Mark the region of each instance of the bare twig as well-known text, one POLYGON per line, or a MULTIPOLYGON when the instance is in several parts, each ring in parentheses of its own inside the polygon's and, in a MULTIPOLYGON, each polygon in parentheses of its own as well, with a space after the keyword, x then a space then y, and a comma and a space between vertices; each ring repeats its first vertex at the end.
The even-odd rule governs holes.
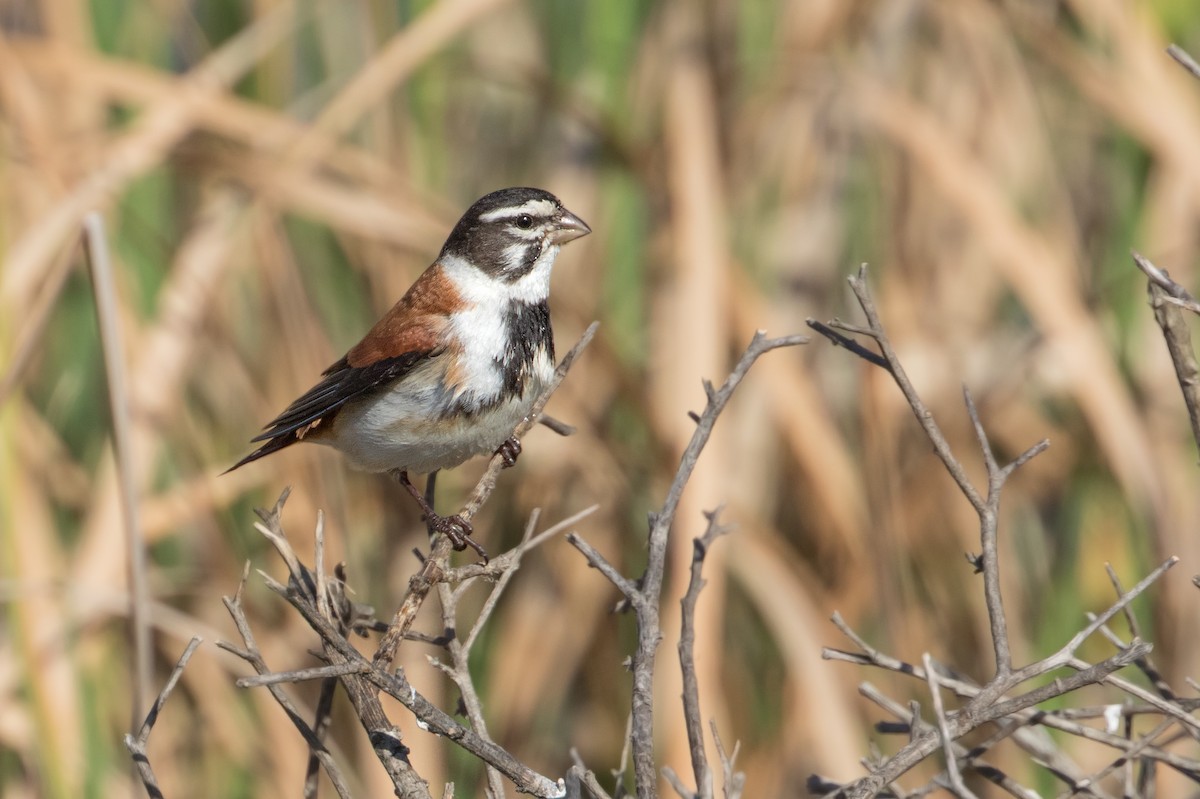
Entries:
POLYGON ((702 576, 702 570, 708 550, 718 537, 729 532, 731 528, 721 525, 718 518, 722 508, 718 507, 715 511, 705 513, 709 524, 703 536, 693 540, 693 555, 688 589, 681 601, 681 631, 678 648, 682 674, 684 717, 696 787, 695 796, 704 799, 711 799, 713 791, 712 773, 707 763, 704 744, 704 728, 699 699, 699 688, 694 659, 696 606, 705 582, 702 576))
POLYGON ((340 676, 355 673, 363 673, 364 669, 358 664, 340 664, 278 672, 272 672, 260 674, 256 676, 239 678, 235 681, 235 685, 240 688, 249 688, 288 683, 294 683, 340 676))
POLYGON ((531 550, 540 546, 545 542, 593 514, 600 508, 600 504, 594 504, 557 522, 542 532, 538 533, 518 547, 496 556, 486 563, 478 562, 466 564, 445 570, 444 578, 447 582, 464 584, 477 578, 496 580, 501 578, 511 569, 513 560, 518 560, 531 550))
POLYGON ((130 638, 133 652, 133 688, 131 692, 131 713, 134 725, 141 718, 143 707, 149 696, 151 664, 150 628, 147 616, 150 600, 146 569, 145 544, 140 523, 135 459, 127 375, 113 271, 103 219, 98 212, 90 212, 84 218, 84 236, 103 352, 113 434, 113 447, 119 486, 125 535, 126 567, 130 588, 129 599, 130 638))
POLYGON ((824 336, 835 345, 846 349, 864 360, 890 372, 890 367, 886 359, 867 349, 853 339, 838 332, 831 325, 836 325, 840 330, 849 327, 836 320, 831 320, 830 326, 809 317, 806 321, 807 326, 824 336))
MULTIPOLYGON (((867 265, 863 263, 857 275, 848 278, 848 282, 868 321, 870 334, 877 342, 887 369, 901 390, 945 467, 968 500, 977 511, 985 509, 985 500, 971 483, 964 469, 952 452, 943 434, 909 379, 885 332, 866 281, 867 265)), ((834 327, 844 326, 839 322, 830 325, 834 327)), ((851 328, 855 333, 862 328, 851 328)))
MULTIPOLYGON (((298 560, 280 524, 281 503, 270 512, 260 512, 260 529, 269 537, 290 570, 287 586, 263 574, 266 586, 288 601, 320 637, 327 666, 282 675, 288 679, 335 678, 343 685, 375 750, 401 796, 428 796, 428 786, 407 764, 407 749, 401 741, 399 730, 384 715, 377 696, 381 690, 396 698, 419 719, 422 728, 455 742, 512 781, 519 791, 548 799, 563 796, 563 785, 529 768, 487 737, 478 703, 474 702, 466 660, 468 654, 453 637, 442 642, 452 652, 459 650, 455 661, 465 702, 475 705, 470 714, 476 730, 462 725, 418 694, 402 673, 385 672, 355 648, 346 638, 348 612, 340 581, 318 579, 298 560), (317 585, 326 585, 330 595, 324 607, 315 594, 317 585)), ((280 691, 281 675, 270 673, 260 659, 248 627, 242 632, 248 650, 228 649, 249 660, 264 678, 247 680, 246 685, 264 684, 274 694, 280 691)), ((289 714, 316 753, 324 753, 316 734, 291 710, 289 714)), ((503 795, 503 784, 496 777, 488 781, 493 793, 503 795)), ((454 594, 444 585, 443 598, 450 597, 445 607, 454 608, 454 594)), ((240 612, 240 606, 230 600, 231 612, 240 612)), ((510 559, 510 568, 516 568, 520 560, 510 559)), ((456 625, 450 613, 448 627, 456 625)), ((536 517, 528 527, 530 537, 536 517)))
MULTIPOLYGON (((988 480, 986 497, 977 490, 954 454, 940 428, 909 379, 890 341, 877 310, 867 282, 867 265, 863 264, 856 275, 847 280, 868 322, 866 329, 834 320, 829 326, 860 335, 866 335, 875 341, 882 355, 882 365, 893 377, 944 466, 979 516, 981 552, 977 565, 983 575, 985 596, 992 636, 997 683, 1007 677, 1012 667, 1006 620, 1000 589, 1000 576, 998 556, 998 521, 1001 492, 1011 473, 1050 446, 1045 440, 1028 449, 1010 464, 1001 467, 996 460, 969 391, 964 386, 964 398, 986 466, 988 480)), ((813 327, 842 346, 847 346, 843 336, 827 333, 828 328, 809 322, 813 327)), ((868 353, 864 357, 878 365, 879 360, 868 353)))
POLYGON ((1167 272, 1157 267, 1136 251, 1131 254, 1136 265, 1149 279, 1148 289, 1152 310, 1163 335, 1185 403, 1195 442, 1200 448, 1200 368, 1192 345, 1190 328, 1178 308, 1186 308, 1194 313, 1200 313, 1200 305, 1187 290, 1171 279, 1167 272))
POLYGON ((705 410, 699 417, 691 439, 684 452, 661 510, 650 515, 647 565, 641 578, 635 582, 623 577, 602 555, 577 535, 568 536, 568 541, 578 548, 591 566, 597 569, 616 586, 629 601, 637 617, 638 643, 632 659, 633 685, 631 736, 635 781, 639 798, 644 799, 655 795, 657 779, 653 756, 653 674, 657 647, 661 638, 659 607, 670 532, 681 495, 724 407, 750 368, 760 356, 774 349, 799 345, 808 342, 807 337, 795 335, 769 339, 759 330, 719 390, 705 385, 708 400, 705 410))
POLYGON ((1158 267, 1145 257, 1136 251, 1130 251, 1135 264, 1147 277, 1152 284, 1162 289, 1175 305, 1200 314, 1200 304, 1187 289, 1172 279, 1167 271, 1158 267))
POLYGON ((735 764, 740 748, 740 742, 735 742, 733 753, 727 753, 717 728, 715 721, 710 721, 711 731, 719 759, 722 765, 723 777, 723 791, 724 799, 740 799, 744 788, 745 778, 744 773, 735 771, 735 764))
MULTIPOLYGON (((957 681, 938 679, 942 684, 973 697, 950 721, 949 729, 955 739, 983 724, 1000 719, 1086 685, 1106 682, 1177 718, 1182 724, 1200 727, 1200 723, 1177 706, 1113 675, 1113 671, 1148 655, 1150 645, 1138 640, 1101 664, 1089 665, 1074 657, 1075 650, 1106 621, 1118 613, 1135 597, 1141 594, 1176 562, 1177 558, 1170 558, 1120 598, 1115 604, 1077 633, 1058 652, 1002 677, 994 677, 987 685, 977 689, 957 681), (1078 669, 1076 673, 1010 699, 1003 699, 1004 695, 1019 684, 1064 667, 1078 669)), ((846 795, 857 797, 872 796, 938 748, 938 736, 932 732, 915 739, 870 775, 843 789, 846 795)), ((868 662, 925 679, 924 670, 883 655, 868 647, 864 649, 868 662)), ((861 641, 861 637, 851 634, 852 640, 861 641)), ((838 625, 845 631, 844 622, 838 625)))
MULTIPOLYGON (((951 742, 951 749, 964 768, 970 767, 974 771, 1019 799, 1037 799, 1037 794, 1018 783, 998 768, 982 761, 981 757, 989 748, 988 744, 976 746, 969 751, 959 744, 951 742)), ((900 720, 898 727, 912 735, 919 731, 929 732, 932 728, 922 720, 913 707, 907 707, 887 697, 869 683, 865 683, 859 687, 861 694, 900 720)), ((928 787, 932 790, 941 787, 954 791, 952 780, 935 777, 928 787)), ((912 795, 923 796, 926 791, 920 789, 912 795)), ((837 791, 841 786, 831 786, 833 791, 837 791)))
POLYGON ((1200 78, 1200 65, 1185 51, 1173 43, 1167 49, 1167 53, 1190 73, 1196 78, 1200 78))
MULTIPOLYGON (((324 563, 324 513, 318 509, 314 541, 314 566, 316 574, 316 590, 319 610, 331 621, 335 620, 330 601, 330 587, 326 578, 324 563)), ((327 675, 322 680, 314 715, 313 730, 318 739, 324 741, 332 721, 332 705, 338 682, 335 675, 327 675)), ((303 799, 316 799, 318 793, 320 762, 315 752, 310 751, 306 768, 303 790, 303 799)), ((345 634, 345 625, 338 626, 345 634)))
POLYGON ((929 654, 925 653, 923 657, 926 680, 930 691, 932 704, 943 751, 946 759, 947 771, 952 792, 961 798, 973 798, 974 794, 968 790, 962 780, 956 757, 954 742, 951 736, 941 694, 941 688, 929 654))
MULTIPOLYGON (((535 510, 528 521, 522 541, 514 551, 516 557, 510 558, 508 569, 500 576, 482 607, 470 632, 464 639, 456 634, 445 645, 452 659, 449 665, 433 660, 433 664, 454 681, 459 690, 466 715, 476 733, 484 740, 491 742, 479 697, 470 672, 470 650, 479 632, 490 616, 496 603, 520 564, 520 556, 531 537, 540 514, 535 510)), ((462 585, 453 590, 448 582, 442 581, 437 587, 442 610, 443 629, 458 630, 457 608, 461 590, 467 586, 462 585)), ((494 799, 504 799, 504 787, 500 773, 493 765, 485 764, 488 795, 494 799)))
MULTIPOLYGON (((399 728, 388 720, 378 699, 378 690, 369 679, 358 671, 353 670, 342 676, 342 683, 376 754, 392 782, 398 797, 429 797, 428 784, 410 766, 399 728)), ((258 510, 262 522, 255 526, 272 542, 289 569, 289 587, 284 587, 264 574, 267 585, 287 596, 306 597, 310 601, 311 615, 319 620, 331 638, 340 639, 357 657, 347 657, 344 650, 332 645, 330 638, 323 638, 325 656, 330 665, 341 666, 362 659, 346 640, 343 633, 317 607, 315 595, 316 579, 300 562, 281 528, 281 513, 288 494, 286 489, 271 511, 258 510)), ((277 683, 266 686, 303 736, 332 779, 336 769, 319 735, 302 719, 277 683)), ((241 586, 235 599, 226 599, 225 603, 246 645, 246 650, 223 646, 249 662, 259 674, 271 673, 254 643, 254 638, 241 607, 241 586)), ((314 620, 305 616, 311 626, 314 620)))
MULTIPOLYGON (((368 694, 373 701, 378 702, 376 695, 380 690, 395 698, 415 715, 429 731, 446 738, 482 760, 494 766, 517 786, 519 791, 548 799, 562 796, 562 784, 540 774, 522 763, 501 747, 460 724, 417 692, 401 671, 390 673, 380 669, 357 650, 328 620, 321 616, 310 596, 302 592, 294 579, 286 586, 264 575, 267 587, 285 599, 295 608, 324 643, 326 655, 331 662, 358 665, 363 671, 354 671, 342 679, 353 701, 368 694), (375 690, 363 689, 354 685, 355 679, 371 683, 375 690)), ((377 733, 367 729, 378 751, 377 733)), ((393 744, 399 744, 398 729, 393 740, 393 744)), ((363 716, 356 701, 356 710, 363 716)))
POLYGON ((150 764, 146 746, 153 727, 163 707, 179 680, 190 659, 203 640, 196 635, 189 642, 163 688, 155 700, 149 712, 140 726, 136 734, 125 734, 124 742, 132 757, 137 771, 149 796, 153 799, 162 799, 163 795, 150 764))
MULTIPOLYGON (((1045 764, 1058 777, 1073 785, 1085 778, 1075 775, 1079 771, 1061 756, 1028 735, 1030 731, 1026 725, 1040 725, 1103 744, 1121 751, 1131 748, 1129 742, 1119 736, 1109 734, 1096 728, 1075 723, 1072 719, 1086 719, 1105 716, 1106 708, 1087 708, 1052 712, 1030 709, 1011 714, 999 723, 1005 727, 993 740, 972 750, 986 748, 1004 737, 1012 736, 1019 745, 1045 764)), ((878 667, 924 680, 925 672, 921 666, 907 663, 879 653, 855 657, 849 654, 826 649, 822 652, 824 657, 878 667)), ((1200 773, 1200 761, 1190 759, 1153 747, 1143 747, 1143 755, 1163 763, 1185 774, 1200 773)), ((956 695, 969 698, 979 696, 980 687, 957 678, 949 678, 944 673, 937 678, 941 685, 955 691, 956 695)), ((1161 713, 1161 709, 1148 705, 1124 708, 1122 713, 1161 713)), ((1179 703, 1180 710, 1193 711, 1200 700, 1191 700, 1179 703)), ((865 682, 859 689, 867 696, 875 690, 865 682)), ((935 667, 944 672, 944 666, 935 667)))
MULTIPOLYGON (((317 758, 341 799, 350 799, 349 789, 339 768, 316 731, 311 728, 279 684, 267 683, 268 690, 310 747, 310 756, 317 758)), ((242 596, 249 567, 247 563, 242 580, 234 597, 224 597, 223 601, 243 641, 244 649, 225 642, 218 642, 217 646, 244 660, 260 675, 272 673, 258 649, 256 641, 242 606, 242 596)))
POLYGON ((613 799, 599 784, 595 774, 584 765, 577 751, 572 748, 571 753, 574 763, 568 771, 565 780, 567 792, 567 799, 581 799, 584 788, 593 799, 613 799))

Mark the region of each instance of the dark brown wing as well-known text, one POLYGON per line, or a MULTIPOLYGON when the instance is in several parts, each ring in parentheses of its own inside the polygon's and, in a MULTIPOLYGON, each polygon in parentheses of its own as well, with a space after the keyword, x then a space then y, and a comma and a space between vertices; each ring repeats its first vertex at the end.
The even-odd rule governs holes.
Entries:
POLYGON ((252 441, 266 441, 263 445, 231 467, 229 471, 284 448, 302 439, 310 426, 320 421, 330 422, 337 410, 347 402, 404 376, 423 361, 446 350, 445 333, 449 316, 461 305, 461 297, 436 263, 418 279, 400 301, 341 359, 324 372, 323 379, 291 404, 252 441))
POLYGON ((325 371, 323 379, 291 404, 277 417, 264 428, 264 432, 253 438, 251 442, 266 442, 226 471, 231 471, 301 440, 310 425, 323 421, 330 421, 338 409, 347 402, 403 377, 420 363, 436 354, 436 350, 412 352, 378 362, 366 367, 353 368, 344 357, 325 371))

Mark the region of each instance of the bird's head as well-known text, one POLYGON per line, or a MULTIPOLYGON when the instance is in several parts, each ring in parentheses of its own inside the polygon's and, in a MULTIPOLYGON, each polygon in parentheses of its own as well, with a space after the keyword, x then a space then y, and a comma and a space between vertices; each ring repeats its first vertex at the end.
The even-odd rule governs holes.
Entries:
POLYGON ((561 245, 591 232, 590 227, 580 218, 566 209, 557 197, 541 189, 520 187, 499 190, 486 195, 474 203, 460 219, 444 245, 442 254, 456 256, 495 277, 508 282, 515 281, 527 275, 539 264, 549 265, 561 245))

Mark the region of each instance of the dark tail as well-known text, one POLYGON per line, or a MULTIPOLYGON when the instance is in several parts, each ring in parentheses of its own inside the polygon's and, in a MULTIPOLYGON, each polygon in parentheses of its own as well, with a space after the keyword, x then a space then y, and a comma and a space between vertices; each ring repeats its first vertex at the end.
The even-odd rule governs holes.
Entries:
POLYGON ((220 474, 227 474, 245 465, 289 446, 300 440, 294 433, 289 433, 269 439, 261 446, 220 474))

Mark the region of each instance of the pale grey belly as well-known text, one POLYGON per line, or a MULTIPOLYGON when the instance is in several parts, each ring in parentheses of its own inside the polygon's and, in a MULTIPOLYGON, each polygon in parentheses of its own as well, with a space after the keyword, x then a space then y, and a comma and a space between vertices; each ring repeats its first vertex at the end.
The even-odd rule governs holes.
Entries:
POLYGON ((514 428, 526 417, 542 388, 543 380, 533 380, 522 397, 490 405, 471 412, 446 412, 447 394, 436 389, 407 387, 404 381, 391 391, 348 403, 340 409, 330 432, 320 437, 319 442, 341 450, 354 468, 375 472, 399 469, 422 473, 454 467, 473 457, 494 452, 511 434, 514 428))

